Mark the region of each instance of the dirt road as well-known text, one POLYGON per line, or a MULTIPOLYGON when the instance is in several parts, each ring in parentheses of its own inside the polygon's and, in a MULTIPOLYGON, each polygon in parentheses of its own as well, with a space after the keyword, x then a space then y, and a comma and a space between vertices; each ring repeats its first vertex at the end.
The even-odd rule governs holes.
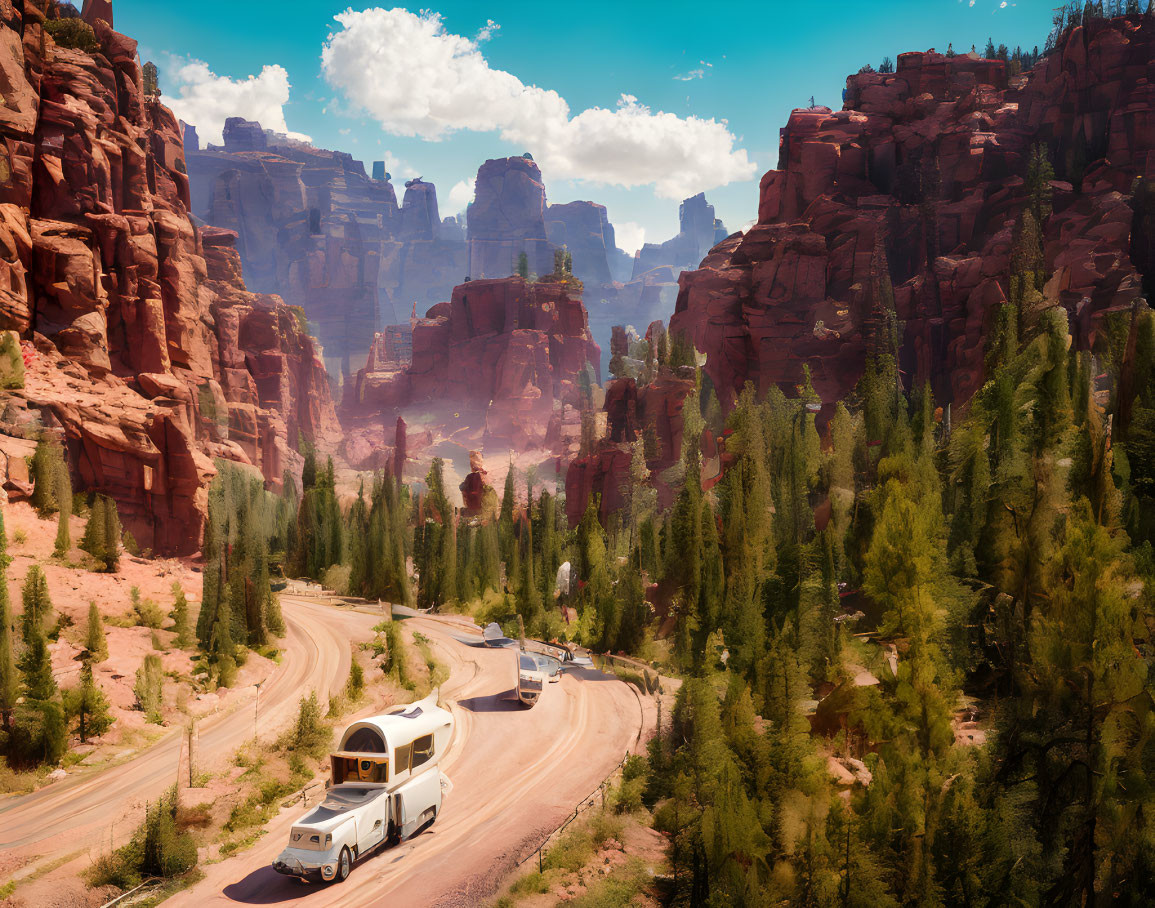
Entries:
POLYGON ((312 887, 276 874, 269 865, 284 846, 291 823, 302 811, 300 807, 283 810, 257 845, 245 853, 204 868, 207 877, 166 904, 175 906, 294 903, 308 908, 386 904, 401 906, 475 906, 491 893, 498 878, 572 812, 629 751, 638 747, 656 720, 651 701, 614 677, 583 669, 547 686, 540 702, 531 711, 522 708, 513 695, 515 665, 512 651, 471 647, 459 641, 462 625, 428 618, 408 619, 408 626, 430 637, 438 659, 450 667, 450 678, 440 692, 457 720, 449 755, 440 767, 451 782, 440 816, 430 829, 401 845, 378 852, 357 865, 346 884, 312 887))
MULTIPOLYGON (((124 841, 139 822, 144 805, 177 781, 178 764, 188 771, 182 729, 174 729, 163 740, 127 761, 105 770, 77 774, 33 793, 0 802, 0 851, 11 858, 30 860, 16 876, 21 877, 40 864, 68 854, 124 841)), ((282 607, 287 629, 282 662, 260 689, 260 725, 262 737, 271 737, 293 719, 301 696, 311 690, 335 692, 344 685, 350 665, 350 639, 371 637, 371 627, 379 620, 372 615, 330 608, 305 599, 282 597, 282 607)), ((195 754, 197 770, 219 768, 254 732, 255 689, 248 705, 200 721, 195 754)))

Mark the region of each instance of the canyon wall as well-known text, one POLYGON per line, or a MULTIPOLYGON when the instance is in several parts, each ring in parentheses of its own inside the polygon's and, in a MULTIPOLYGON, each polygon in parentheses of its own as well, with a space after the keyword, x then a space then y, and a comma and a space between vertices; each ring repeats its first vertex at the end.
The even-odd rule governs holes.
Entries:
POLYGON ((193 127, 186 127, 188 168, 194 213, 209 224, 235 230, 248 282, 257 291, 280 294, 289 304, 303 307, 320 340, 331 371, 347 375, 363 364, 373 333, 407 318, 415 305, 420 311, 447 297, 466 272, 466 248, 460 226, 454 218, 440 219, 435 185, 418 179, 407 182, 401 204, 385 166, 378 161, 372 178, 350 154, 322 149, 262 129, 259 124, 232 117, 224 126, 224 146, 199 147, 193 127))
POLYGON ((1063 35, 1057 49, 1025 74, 1008 78, 1003 61, 928 52, 901 54, 894 74, 864 73, 848 78, 844 110, 796 109, 782 133, 779 167, 762 177, 758 225, 717 245, 697 271, 683 274, 671 330, 688 335, 708 357, 706 368, 725 405, 748 380, 764 391, 772 383, 787 389, 800 382, 804 364, 827 407, 852 390, 862 373, 881 285, 890 278, 897 316, 905 325, 899 365, 908 384, 930 382, 938 402, 963 404, 983 383, 984 346, 998 308, 1008 298, 1012 229, 1027 201, 1028 157, 1039 142, 1054 163, 1053 212, 1043 228, 1047 301, 1067 308, 1076 344, 1091 346, 1104 313, 1128 308, 1143 288, 1132 254, 1133 192, 1155 167, 1155 23, 1148 16, 1092 21, 1063 35))
POLYGON ((57 46, 43 22, 60 14, 58 4, 0 2, 0 92, 0 329, 19 332, 25 361, 24 387, 3 392, 0 445, 19 449, 44 432, 64 440, 75 487, 110 494, 118 503, 123 521, 144 548, 187 554, 198 549, 217 457, 253 467, 275 488, 286 471, 300 471, 302 439, 330 449, 340 436, 317 344, 303 331, 302 319, 279 299, 246 291, 234 233, 199 229, 190 218, 189 182, 180 126, 169 110, 144 92, 135 42, 110 28, 108 3, 84 4, 99 47, 93 53, 57 46))

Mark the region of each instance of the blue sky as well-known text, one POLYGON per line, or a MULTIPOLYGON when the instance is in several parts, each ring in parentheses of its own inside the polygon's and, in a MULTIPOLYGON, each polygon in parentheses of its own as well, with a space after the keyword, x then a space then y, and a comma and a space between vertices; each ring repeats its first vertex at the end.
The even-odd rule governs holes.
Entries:
POLYGON ((531 151, 542 166, 551 202, 590 199, 606 204, 626 246, 674 234, 679 197, 703 189, 732 231, 756 216, 758 179, 777 162, 778 135, 791 110, 811 98, 838 109, 847 73, 907 50, 983 47, 988 37, 1011 47, 1044 45, 1055 0, 896 0, 873 2, 587 2, 570 4, 445 2, 367 14, 372 3, 209 0, 115 0, 115 27, 140 41, 141 58, 157 62, 167 101, 201 119, 264 110, 263 121, 283 116, 284 128, 367 161, 388 159, 396 182, 415 173, 437 184, 443 215, 456 211, 479 164, 488 158, 531 151), (447 52, 461 71, 447 76, 438 61, 447 52), (418 18, 423 8, 440 15, 440 23, 418 18), (335 35, 327 64, 322 63, 322 48, 335 35))

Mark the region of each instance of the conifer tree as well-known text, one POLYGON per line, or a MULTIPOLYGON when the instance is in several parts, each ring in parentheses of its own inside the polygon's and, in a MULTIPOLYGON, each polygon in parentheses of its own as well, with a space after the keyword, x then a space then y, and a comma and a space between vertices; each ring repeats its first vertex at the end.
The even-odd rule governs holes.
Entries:
POLYGON ((22 624, 22 636, 25 646, 29 646, 36 634, 46 634, 50 623, 53 608, 44 574, 39 565, 33 564, 29 569, 22 592, 23 605, 22 624))
POLYGON ((61 459, 58 465, 56 498, 58 503, 58 526, 54 549, 54 555, 59 558, 66 558, 71 548, 71 538, 70 519, 72 512, 72 490, 68 468, 61 459))
POLYGON ((1031 668, 1020 676, 1025 695, 1001 744, 1011 778, 1028 778, 1036 795, 1030 817, 1045 853, 1056 856, 1043 883, 1050 903, 1089 904, 1099 891, 1116 892, 1143 879, 1153 880, 1152 854, 1127 832, 1155 806, 1155 794, 1149 774, 1155 747, 1150 733, 1138 734, 1136 698, 1145 697, 1147 669, 1133 644, 1133 619, 1125 591, 1129 578, 1120 540, 1098 525, 1085 500, 1077 504, 1067 519, 1062 545, 1046 572, 1047 608, 1038 610, 1030 634, 1031 668))
POLYGON ((0 510, 0 722, 5 730, 10 729, 12 713, 18 697, 19 679, 15 660, 13 636, 15 632, 15 622, 11 606, 7 572, 10 561, 7 551, 7 539, 2 510, 0 510))
POLYGON ((107 639, 102 616, 95 600, 91 600, 89 606, 86 632, 85 637, 85 648, 91 661, 98 662, 102 661, 108 657, 107 639))
POLYGON ((512 565, 515 547, 513 514, 516 501, 514 467, 511 459, 505 480, 498 522, 498 533, 501 559, 506 565, 507 573, 512 565))
POLYGON ((20 658, 18 665, 23 681, 22 698, 13 711, 13 723, 9 741, 10 754, 17 764, 56 763, 64 752, 67 736, 64 713, 59 691, 52 671, 51 660, 44 631, 37 622, 30 626, 24 652, 20 658))
POLYGON ((106 498, 98 493, 94 498, 84 532, 79 547, 99 562, 103 557, 105 546, 105 506, 106 498))
POLYGON ((133 689, 139 706, 145 714, 148 722, 161 725, 162 719, 161 711, 163 706, 163 670, 159 655, 151 653, 146 655, 141 667, 137 670, 133 689))
POLYGON ((178 648, 186 648, 192 643, 192 629, 190 625, 189 605, 182 586, 179 582, 174 582, 172 586, 174 601, 170 616, 173 622, 172 629, 176 635, 175 642, 178 648))
POLYGON ((82 661, 79 687, 63 691, 64 712, 67 718, 75 720, 75 730, 82 744, 87 743, 89 737, 100 737, 111 725, 113 720, 110 714, 108 701, 94 681, 91 659, 85 657, 82 661))
POLYGON ((63 463, 61 448, 54 442, 43 437, 37 444, 30 466, 31 477, 34 485, 30 501, 33 507, 42 515, 48 515, 57 512, 58 506, 60 471, 63 463))

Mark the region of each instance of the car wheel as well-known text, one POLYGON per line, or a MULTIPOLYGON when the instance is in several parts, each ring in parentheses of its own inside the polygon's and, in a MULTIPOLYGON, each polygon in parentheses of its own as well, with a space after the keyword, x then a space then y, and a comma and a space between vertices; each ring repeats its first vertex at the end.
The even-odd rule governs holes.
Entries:
POLYGON ((351 853, 348 847, 344 846, 340 853, 336 877, 334 882, 344 882, 350 874, 352 866, 352 858, 351 853))

